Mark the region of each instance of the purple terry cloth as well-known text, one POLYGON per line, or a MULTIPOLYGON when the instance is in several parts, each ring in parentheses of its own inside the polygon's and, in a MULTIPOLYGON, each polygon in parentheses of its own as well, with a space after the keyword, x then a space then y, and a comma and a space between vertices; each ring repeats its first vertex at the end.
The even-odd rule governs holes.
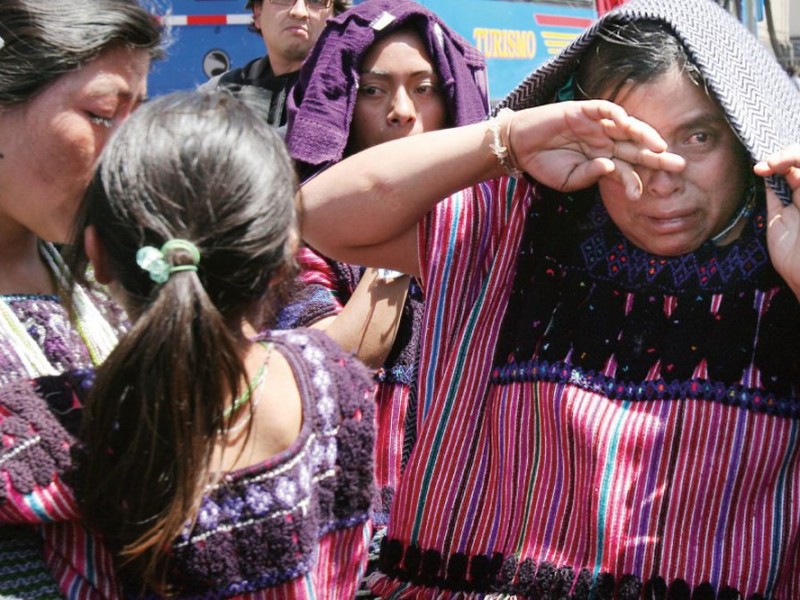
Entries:
POLYGON ((434 13, 412 0, 367 0, 330 20, 300 72, 299 79, 288 100, 288 125, 286 141, 290 154, 295 160, 302 179, 306 179, 342 159, 346 148, 358 90, 360 66, 367 51, 377 41, 402 27, 410 27, 419 33, 440 77, 451 125, 463 125, 484 120, 489 110, 486 68, 482 54, 460 35, 453 31, 434 13))

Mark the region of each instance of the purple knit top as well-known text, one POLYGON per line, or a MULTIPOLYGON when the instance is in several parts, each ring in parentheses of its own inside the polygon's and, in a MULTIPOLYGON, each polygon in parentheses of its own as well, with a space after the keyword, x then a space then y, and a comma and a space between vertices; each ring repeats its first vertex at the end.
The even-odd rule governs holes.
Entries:
POLYGON ((221 483, 209 489, 202 502, 197 522, 174 543, 174 581, 186 597, 227 597, 275 587, 302 576, 316 568, 320 539, 327 534, 363 525, 368 519, 372 490, 372 457, 374 436, 372 384, 364 368, 353 359, 345 356, 325 335, 312 330, 295 330, 270 337, 276 348, 289 362, 294 372, 303 403, 303 426, 298 438, 287 450, 265 462, 225 474, 221 483))
MULTIPOLYGON (((352 596, 363 571, 369 527, 368 519, 373 492, 374 386, 365 368, 320 331, 297 330, 266 335, 291 366, 302 400, 303 424, 300 434, 288 449, 264 462, 225 474, 220 482, 206 491, 196 523, 189 525, 173 545, 170 581, 177 589, 176 597, 194 598, 250 597, 268 590, 280 597, 293 597, 311 588, 323 599, 335 588, 352 596)), ((74 480, 80 459, 69 455, 80 421, 79 399, 85 396, 94 376, 90 369, 41 378, 32 383, 20 380, 0 393, 0 436, 9 443, 0 449, 0 522, 35 502, 41 524, 75 518, 75 500, 64 482, 74 480)), ((133 581, 129 590, 138 592, 139 586, 133 581)))

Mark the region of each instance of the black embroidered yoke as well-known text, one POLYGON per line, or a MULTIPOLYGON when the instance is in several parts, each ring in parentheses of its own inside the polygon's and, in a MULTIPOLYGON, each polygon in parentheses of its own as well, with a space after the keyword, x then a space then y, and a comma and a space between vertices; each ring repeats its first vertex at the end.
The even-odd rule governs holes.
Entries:
POLYGON ((654 256, 636 247, 620 233, 595 195, 558 201, 558 195, 547 189, 533 205, 521 247, 514 288, 498 345, 493 376, 495 383, 540 380, 554 381, 567 379, 615 398, 637 400, 660 398, 702 398, 782 416, 800 417, 797 386, 800 381, 800 303, 771 266, 766 245, 766 221, 763 209, 754 215, 740 239, 722 248, 706 242, 696 252, 675 257, 654 256))

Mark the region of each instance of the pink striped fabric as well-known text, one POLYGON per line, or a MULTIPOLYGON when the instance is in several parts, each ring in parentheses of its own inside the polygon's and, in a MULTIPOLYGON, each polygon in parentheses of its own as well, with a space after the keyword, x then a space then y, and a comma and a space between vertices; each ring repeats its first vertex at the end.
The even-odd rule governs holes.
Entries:
MULTIPOLYGON (((113 569, 113 562, 110 554, 100 540, 79 522, 79 511, 72 489, 54 472, 51 481, 43 485, 32 484, 30 492, 20 493, 12 481, 9 471, 1 470, 0 475, 5 491, 5 502, 0 503, 0 523, 38 525, 44 542, 44 557, 64 597, 77 600, 121 599, 120 589, 113 569)), ((15 440, 7 438, 9 454, 3 457, 4 461, 16 458, 24 462, 36 463, 37 452, 48 452, 40 436, 34 436, 19 443, 15 452, 15 440)), ((70 436, 57 425, 47 410, 39 411, 39 418, 47 419, 49 428, 56 427, 61 431, 65 446, 70 436)), ((4 419, 13 415, 9 410, 5 410, 4 419)), ((39 400, 32 395, 30 400, 39 400)))
MULTIPOLYGON (((329 290, 335 295, 337 288, 335 278, 335 274, 326 260, 310 248, 304 246, 299 249, 296 258, 301 269, 300 277, 302 282, 307 285, 319 285, 329 290)), ((334 295, 338 310, 341 310, 342 305, 334 295)))
POLYGON ((45 559, 62 593, 70 599, 112 599, 121 597, 115 575, 111 556, 99 539, 80 524, 75 500, 70 488, 57 479, 46 487, 37 486, 31 493, 21 495, 7 482, 7 500, 0 510, 0 522, 7 524, 40 524, 41 534, 44 541, 45 559))
MULTIPOLYGON (((378 490, 387 489, 396 489, 401 475, 404 438, 404 426, 407 412, 409 395, 409 387, 399 383, 382 382, 378 384, 376 395, 375 483, 378 490)), ((377 523, 382 526, 387 523, 377 523)))
POLYGON ((42 526, 45 551, 45 559, 58 584, 60 589, 66 598, 77 600, 118 599, 122 596, 114 571, 113 558, 99 539, 89 531, 78 521, 66 521, 42 526))
MULTIPOLYGON (((499 591, 533 587, 544 563, 562 578, 564 596, 579 595, 582 573, 588 586, 607 576, 613 597, 639 598, 644 584, 655 579, 692 590, 705 583, 715 591, 734 588, 745 597, 800 598, 800 424, 796 419, 777 417, 705 400, 616 401, 569 380, 492 383, 490 379, 499 330, 509 298, 525 217, 535 191, 525 182, 502 178, 459 193, 438 206, 419 232, 427 306, 421 361, 418 426, 419 438, 397 494, 381 560, 386 574, 373 580, 373 591, 395 598, 485 597, 490 584, 476 584, 494 561, 508 585, 499 591)), ((647 379, 661 376, 656 364, 647 379)))

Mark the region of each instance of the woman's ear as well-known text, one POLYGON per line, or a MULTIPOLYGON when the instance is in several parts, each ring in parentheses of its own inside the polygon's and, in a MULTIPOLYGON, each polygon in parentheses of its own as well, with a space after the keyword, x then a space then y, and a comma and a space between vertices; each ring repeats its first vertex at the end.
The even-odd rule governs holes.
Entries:
POLYGON ((88 225, 84 231, 84 250, 93 267, 95 279, 98 283, 105 285, 110 284, 114 279, 109 263, 105 249, 93 225, 88 225))

